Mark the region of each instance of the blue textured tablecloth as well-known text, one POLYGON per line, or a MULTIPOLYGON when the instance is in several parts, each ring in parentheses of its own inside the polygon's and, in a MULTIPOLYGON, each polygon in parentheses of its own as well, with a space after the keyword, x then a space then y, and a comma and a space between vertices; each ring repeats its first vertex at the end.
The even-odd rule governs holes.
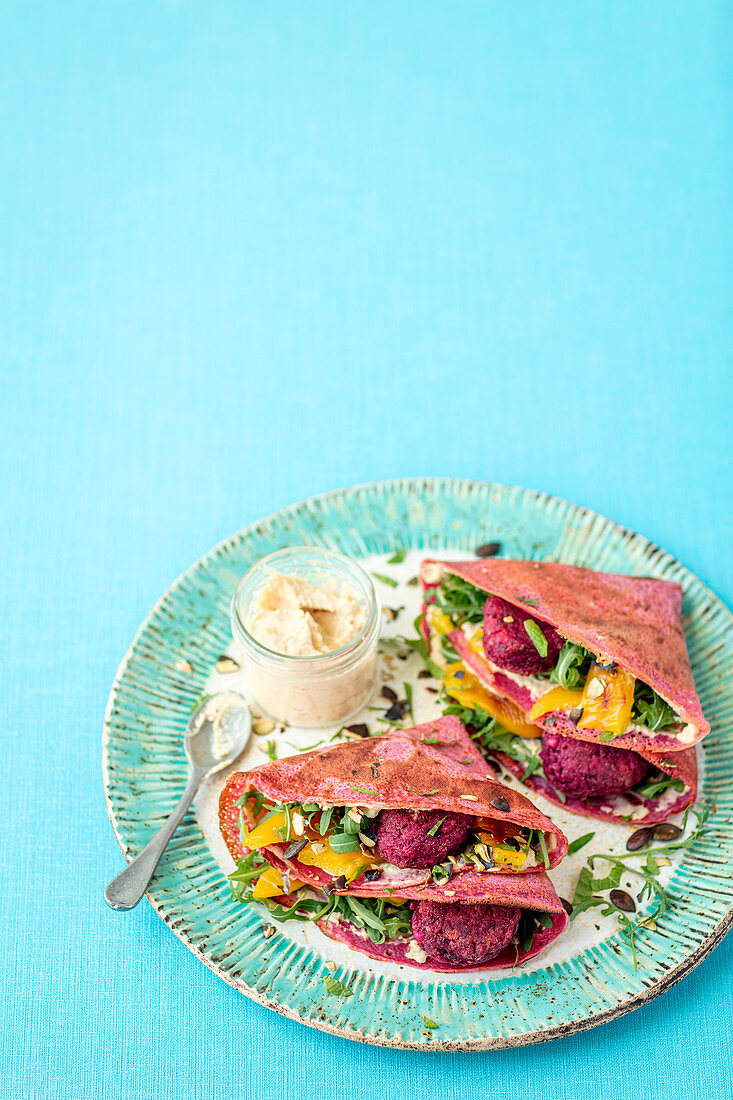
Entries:
POLYGON ((261 1096, 516 1097, 731 1097, 731 941, 662 999, 606 1027, 545 1046, 468 1056, 401 1053, 344 1042, 271 1014, 228 988, 193 957, 145 903, 127 916, 106 910, 101 889, 121 864, 106 814, 100 774, 101 725, 110 682, 140 620, 174 577, 217 541, 257 517, 320 490, 394 475, 447 473, 538 487, 595 508, 669 548, 728 601, 733 594, 730 452, 732 255, 730 6, 720 3, 193 4, 6 4, 0 30, 1 497, 0 666, 6 792, 2 799, 4 944, 0 1092, 13 1100, 261 1096))

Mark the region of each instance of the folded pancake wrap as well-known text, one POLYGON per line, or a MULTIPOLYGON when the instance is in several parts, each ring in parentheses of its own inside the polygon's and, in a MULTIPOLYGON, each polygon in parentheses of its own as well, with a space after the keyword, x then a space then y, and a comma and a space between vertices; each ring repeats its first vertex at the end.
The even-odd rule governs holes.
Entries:
MULTIPOLYGON (((619 665, 637 679, 653 688, 680 716, 684 722, 697 728, 693 741, 681 742, 679 736, 663 730, 645 736, 634 732, 614 738, 614 747, 665 753, 684 750, 710 732, 698 698, 687 652, 681 616, 681 586, 671 581, 606 573, 555 563, 491 559, 479 561, 455 562, 423 561, 420 578, 428 600, 430 589, 439 585, 443 572, 462 578, 480 590, 507 600, 539 621, 551 624, 562 636, 619 665)), ((509 694, 508 686, 518 684, 483 661, 482 667, 473 666, 483 682, 529 710, 532 702, 529 690, 509 694)), ((568 735, 597 742, 600 730, 580 729, 568 721, 568 735)))
MULTIPOLYGON (((567 840, 563 833, 524 796, 498 782, 457 717, 446 717, 406 730, 345 743, 283 759, 229 777, 220 797, 220 829, 232 857, 239 860, 246 852, 240 836, 240 805, 242 797, 250 788, 281 804, 289 802, 385 809, 444 810, 490 819, 491 826, 507 837, 522 827, 543 832, 550 866, 555 867, 567 853, 567 840)), ((261 847, 260 852, 273 866, 314 887, 329 887, 333 892, 368 897, 389 896, 397 892, 402 896, 419 897, 423 887, 432 899, 438 900, 441 887, 428 885, 432 878, 429 870, 389 867, 389 876, 369 881, 363 873, 342 887, 332 887, 333 876, 322 869, 285 856, 289 844, 284 842, 261 847)), ((511 867, 496 868, 491 877, 537 872, 536 866, 517 872, 511 867)), ((472 863, 456 869, 448 888, 473 871, 472 863)), ((475 877, 483 880, 488 872, 476 872, 475 877)))
MULTIPOLYGON (((220 798, 220 828, 228 849, 235 861, 247 854, 240 835, 242 797, 254 789, 278 804, 289 802, 423 810, 447 810, 489 818, 503 826, 519 825, 544 831, 550 865, 555 866, 567 853, 567 840, 561 831, 520 794, 499 783, 457 717, 445 717, 426 724, 291 757, 229 776, 220 798)), ((536 928, 528 948, 515 942, 486 964, 465 966, 436 957, 424 958, 412 936, 402 936, 377 945, 359 926, 336 914, 317 923, 327 936, 376 959, 442 972, 513 967, 540 953, 567 928, 568 916, 547 875, 535 867, 531 873, 515 873, 510 867, 489 871, 459 868, 445 884, 433 883, 429 871, 392 868, 387 882, 370 881, 362 874, 347 885, 335 885, 332 874, 283 855, 289 844, 283 843, 263 846, 259 852, 273 867, 314 888, 356 897, 453 903, 485 903, 548 914, 551 926, 536 928)), ((292 905, 296 898, 291 895, 279 899, 292 905)))
POLYGON ((463 966, 432 955, 424 959, 415 955, 415 941, 411 938, 392 939, 380 944, 373 942, 363 929, 342 918, 327 919, 317 923, 326 935, 375 959, 436 971, 489 970, 509 968, 518 965, 539 954, 567 928, 569 918, 551 882, 544 872, 536 872, 530 875, 501 875, 492 873, 478 874, 467 873, 451 880, 454 892, 445 897, 445 888, 400 891, 402 896, 418 900, 443 900, 449 902, 487 902, 495 905, 547 913, 551 919, 550 927, 537 929, 528 948, 512 944, 490 961, 477 965, 463 966))
MULTIPOLYGON (((649 736, 632 733, 614 738, 613 748, 634 750, 661 772, 681 781, 682 790, 669 790, 658 797, 615 795, 595 799, 563 798, 546 778, 536 775, 525 778, 525 765, 501 752, 492 753, 496 761, 533 790, 573 812, 605 819, 654 824, 692 804, 697 796, 697 761, 694 746, 709 730, 696 693, 681 623, 681 589, 676 583, 648 578, 601 573, 562 564, 493 559, 475 562, 422 562, 421 578, 427 602, 445 572, 460 577, 486 593, 497 595, 555 627, 563 636, 620 665, 659 693, 698 733, 686 748, 677 737, 661 730, 649 736)), ((463 631, 457 629, 448 635, 459 657, 488 691, 512 701, 527 715, 534 701, 529 689, 476 653, 463 631)), ((599 741, 599 730, 580 729, 566 713, 548 712, 536 721, 539 728, 585 741, 599 741)), ((423 636, 430 642, 430 625, 423 617, 423 636)))
MULTIPOLYGON (((542 794, 556 805, 562 805, 569 811, 606 820, 625 821, 646 825, 661 822, 694 802, 697 796, 697 761, 695 747, 673 752, 656 752, 637 744, 633 750, 661 772, 682 781, 684 787, 679 791, 671 790, 662 797, 642 797, 637 795, 619 794, 590 799, 568 797, 564 799, 544 776, 535 775, 525 778, 525 766, 500 751, 491 754, 509 772, 523 781, 532 790, 542 794)), ((463 632, 454 632, 450 638, 462 661, 488 689, 508 698, 527 712, 533 703, 528 691, 508 678, 495 674, 487 663, 471 649, 463 632)), ((567 736, 589 741, 566 715, 555 713, 546 716, 537 723, 542 728, 567 736)), ((613 748, 622 747, 617 743, 625 739, 620 738, 613 742, 613 748)))

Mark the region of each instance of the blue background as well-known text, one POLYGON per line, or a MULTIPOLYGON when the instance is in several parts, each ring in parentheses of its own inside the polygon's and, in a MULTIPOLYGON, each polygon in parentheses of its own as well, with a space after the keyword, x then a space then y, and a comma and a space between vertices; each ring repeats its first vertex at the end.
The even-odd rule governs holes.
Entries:
POLYGON ((4 819, 2 1092, 10 1098, 309 1096, 503 1097, 651 1096, 731 1097, 732 940, 662 999, 609 1026, 550 1045, 470 1056, 424 1055, 363 1047, 301 1027, 252 1004, 214 977, 172 936, 146 903, 127 916, 106 910, 101 889, 121 863, 105 810, 100 773, 101 719, 113 674, 140 620, 171 581, 214 543, 255 518, 318 491, 389 476, 429 473, 463 475, 537 487, 593 507, 669 548, 729 602, 733 591, 729 359, 733 273, 731 6, 720 3, 429 3, 171 3, 5 5, 0 30, 1 285, 0 596, 3 743, 8 746, 4 819))

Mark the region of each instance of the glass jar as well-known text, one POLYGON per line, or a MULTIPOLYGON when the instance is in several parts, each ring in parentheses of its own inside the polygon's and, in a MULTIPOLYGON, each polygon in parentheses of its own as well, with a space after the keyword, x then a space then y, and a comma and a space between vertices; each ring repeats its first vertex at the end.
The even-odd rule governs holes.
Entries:
POLYGON ((340 724, 360 710, 369 699, 377 680, 377 647, 380 629, 381 610, 371 578, 356 562, 335 551, 321 547, 297 546, 277 551, 261 559, 242 577, 232 598, 231 611, 232 634, 241 654, 241 665, 251 700, 271 717, 299 726, 314 727, 340 724), (275 574, 291 576, 353 598, 364 612, 364 622, 354 637, 338 649, 317 655, 293 656, 270 649, 251 634, 248 628, 262 591, 275 574))

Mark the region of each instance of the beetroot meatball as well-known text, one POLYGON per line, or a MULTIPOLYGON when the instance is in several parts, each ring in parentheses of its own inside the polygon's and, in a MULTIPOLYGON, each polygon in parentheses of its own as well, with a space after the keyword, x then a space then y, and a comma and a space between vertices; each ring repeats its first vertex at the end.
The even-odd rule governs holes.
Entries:
POLYGON ((530 676, 554 668, 564 640, 553 627, 544 622, 533 619, 532 615, 498 597, 490 595, 485 602, 483 626, 483 645, 486 656, 497 666, 508 671, 530 676), (541 656, 524 625, 529 619, 533 621, 547 640, 547 657, 541 656))
POLYGON ((462 848, 467 838, 473 819, 467 815, 439 810, 417 811, 396 809, 382 811, 377 821, 377 849, 382 858, 399 867, 427 869, 442 861, 462 848), (430 835, 430 830, 438 826, 435 835, 430 835))
POLYGON ((498 956, 512 941, 520 920, 521 910, 484 902, 471 903, 463 902, 448 903, 421 901, 415 907, 412 917, 412 931, 419 945, 428 955, 463 965, 481 964, 498 956))
POLYGON ((570 796, 584 798, 605 796, 623 793, 645 779, 651 769, 651 765, 634 751, 574 739, 545 731, 542 736, 543 747, 540 755, 546 777, 556 788, 570 796))

